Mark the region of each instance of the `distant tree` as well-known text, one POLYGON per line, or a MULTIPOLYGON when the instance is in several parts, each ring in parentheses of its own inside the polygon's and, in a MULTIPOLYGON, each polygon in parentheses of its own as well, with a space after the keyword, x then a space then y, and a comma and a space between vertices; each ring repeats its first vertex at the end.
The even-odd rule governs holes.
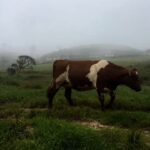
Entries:
POLYGON ((20 72, 21 70, 28 69, 33 69, 33 65, 36 65, 36 63, 34 59, 34 58, 31 57, 26 55, 21 55, 23 56, 19 56, 17 60, 17 63, 15 63, 11 64, 11 65, 7 70, 7 71, 9 75, 13 75, 20 72))
POLYGON ((26 69, 33 69, 33 65, 36 65, 35 59, 31 57, 26 55, 21 55, 23 56, 19 56, 17 60, 17 66, 19 70, 20 71, 26 69))

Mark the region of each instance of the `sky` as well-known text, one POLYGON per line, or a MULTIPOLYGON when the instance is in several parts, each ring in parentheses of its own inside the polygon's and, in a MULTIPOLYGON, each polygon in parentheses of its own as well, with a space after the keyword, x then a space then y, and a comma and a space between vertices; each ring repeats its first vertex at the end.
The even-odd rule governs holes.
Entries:
POLYGON ((134 48, 145 50, 150 48, 150 0, 0 0, 0 51, 7 50, 14 52, 22 52, 27 53, 29 52, 38 55, 43 54, 54 51, 59 49, 82 45, 95 44, 113 44, 130 46, 134 48))

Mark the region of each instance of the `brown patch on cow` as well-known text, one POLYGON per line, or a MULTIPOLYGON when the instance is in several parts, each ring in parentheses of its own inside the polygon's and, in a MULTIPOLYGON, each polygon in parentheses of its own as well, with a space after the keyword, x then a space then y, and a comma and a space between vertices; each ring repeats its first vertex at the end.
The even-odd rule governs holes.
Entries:
POLYGON ((129 70, 121 66, 116 65, 110 62, 109 61, 109 65, 108 65, 103 69, 102 69, 98 72, 97 85, 98 88, 101 89, 107 88, 111 90, 115 90, 116 88, 121 82, 122 77, 127 75, 129 74, 129 70))

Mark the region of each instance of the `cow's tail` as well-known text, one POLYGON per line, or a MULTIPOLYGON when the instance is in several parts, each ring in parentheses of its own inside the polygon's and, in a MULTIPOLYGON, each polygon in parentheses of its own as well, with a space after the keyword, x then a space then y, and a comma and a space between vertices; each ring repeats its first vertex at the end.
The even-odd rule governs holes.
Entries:
POLYGON ((54 84, 54 74, 56 66, 56 61, 54 61, 52 69, 52 78, 48 87, 47 90, 46 95, 48 99, 50 95, 50 92, 54 84))
POLYGON ((52 79, 53 77, 52 81, 53 81, 55 74, 54 74, 56 69, 56 65, 58 61, 57 59, 55 62, 54 60, 53 67, 52 79))

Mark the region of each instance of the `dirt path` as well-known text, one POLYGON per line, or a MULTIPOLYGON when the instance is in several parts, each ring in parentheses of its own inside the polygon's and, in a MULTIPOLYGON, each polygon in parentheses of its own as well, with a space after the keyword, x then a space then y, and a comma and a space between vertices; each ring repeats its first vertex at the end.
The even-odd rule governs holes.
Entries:
POLYGON ((94 120, 91 120, 87 121, 76 121, 76 123, 81 124, 79 125, 90 127, 88 128, 99 129, 106 128, 110 129, 114 129, 116 127, 113 126, 101 124, 100 122, 94 120))

